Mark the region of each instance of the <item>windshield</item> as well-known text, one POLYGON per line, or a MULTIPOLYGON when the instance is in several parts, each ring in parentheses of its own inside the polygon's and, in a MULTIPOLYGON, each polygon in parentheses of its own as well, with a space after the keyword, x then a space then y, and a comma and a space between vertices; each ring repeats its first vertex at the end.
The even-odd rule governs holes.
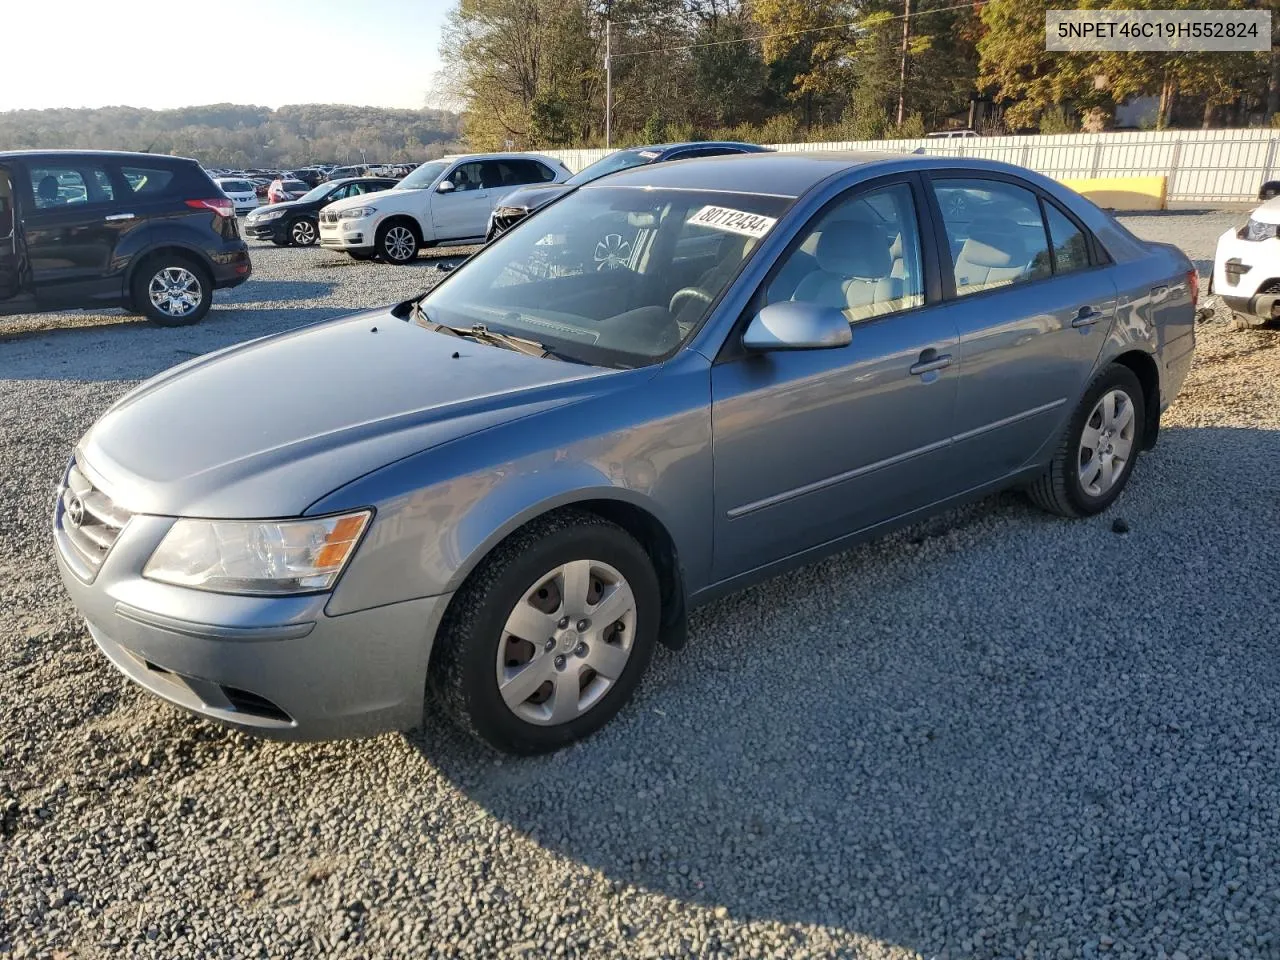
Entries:
POLYGON ((466 329, 482 323, 488 329, 538 341, 560 356, 594 364, 623 367, 641 366, 670 354, 693 334, 714 302, 792 201, 787 198, 709 191, 598 186, 577 191, 520 224, 480 252, 421 300, 428 321, 466 329))
POLYGON ((326 182, 310 190, 299 199, 305 202, 311 202, 318 201, 324 198, 327 194, 335 189, 335 184, 332 182, 326 182))
POLYGON ((580 186, 611 173, 648 163, 661 154, 655 150, 633 149, 635 150, 619 150, 586 167, 564 182, 574 186, 580 186))
POLYGON ((305 183, 295 180, 283 180, 281 188, 288 192, 295 193, 304 192, 309 189, 305 183))
POLYGON ((242 180, 222 180, 218 182, 220 186, 225 192, 252 192, 254 188, 252 184, 242 180))
POLYGON ((401 181, 394 189, 425 189, 450 165, 448 161, 436 161, 429 163, 423 164, 401 181))

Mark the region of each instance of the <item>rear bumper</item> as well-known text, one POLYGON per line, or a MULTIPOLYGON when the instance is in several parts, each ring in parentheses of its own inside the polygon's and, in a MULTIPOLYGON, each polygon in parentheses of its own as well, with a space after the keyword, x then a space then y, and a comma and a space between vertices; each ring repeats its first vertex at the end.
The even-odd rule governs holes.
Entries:
POLYGON ((250 597, 208 593, 145 580, 138 572, 173 520, 135 514, 90 582, 82 578, 64 556, 61 510, 54 517, 60 577, 97 645, 118 670, 151 693, 199 715, 260 736, 290 740, 322 740, 364 736, 416 726, 421 722, 428 660, 435 634, 451 596, 447 595, 415 599, 340 616, 325 615, 328 594, 286 597, 250 597))
POLYGON ((236 287, 248 280, 252 274, 252 266, 247 246, 242 240, 226 246, 223 251, 215 254, 210 258, 213 266, 214 289, 224 289, 236 287))

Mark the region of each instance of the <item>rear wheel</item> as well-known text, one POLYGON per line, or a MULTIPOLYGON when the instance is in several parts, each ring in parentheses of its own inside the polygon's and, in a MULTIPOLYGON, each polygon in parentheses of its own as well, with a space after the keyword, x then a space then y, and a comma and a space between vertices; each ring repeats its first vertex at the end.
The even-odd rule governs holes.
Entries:
POLYGON ((205 269, 191 260, 175 255, 155 257, 144 265, 134 274, 131 286, 132 301, 134 306, 151 321, 162 326, 184 326, 199 322, 209 311, 212 301, 212 281, 205 269))
POLYGON ((289 236, 292 243, 299 246, 310 246, 315 244, 318 238, 317 228, 315 223, 308 219, 303 218, 295 221, 290 225, 289 236))
POLYGON ((533 522, 501 543, 458 591, 442 624, 431 663, 430 684, 437 696, 462 727, 502 751, 524 754, 551 751, 589 735, 610 720, 632 695, 652 656, 660 619, 660 594, 656 575, 646 551, 625 530, 594 515, 568 509, 533 522))
POLYGON ((385 225, 378 231, 375 246, 377 252, 385 261, 395 264, 407 264, 417 257, 420 244, 414 231, 404 222, 394 221, 385 225))
POLYGON ((1031 499, 1045 510, 1069 517, 1080 517, 1101 513, 1117 499, 1127 484, 1144 441, 1145 408, 1144 393, 1136 375, 1126 367, 1116 364, 1102 371, 1088 387, 1065 432, 1053 459, 1043 475, 1028 490, 1031 499))

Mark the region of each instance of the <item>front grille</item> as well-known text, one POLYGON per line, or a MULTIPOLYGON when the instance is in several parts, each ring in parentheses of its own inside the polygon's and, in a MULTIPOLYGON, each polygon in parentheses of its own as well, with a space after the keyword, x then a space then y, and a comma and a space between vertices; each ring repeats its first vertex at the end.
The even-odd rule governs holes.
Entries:
POLYGON ((67 543, 92 571, 96 571, 102 564, 120 532, 131 517, 131 513, 115 505, 105 493, 95 487, 73 462, 68 471, 57 513, 57 525, 67 543))
POLYGON ((324 223, 338 223, 338 217, 336 213, 326 211, 322 211, 320 215, 320 221, 324 223))

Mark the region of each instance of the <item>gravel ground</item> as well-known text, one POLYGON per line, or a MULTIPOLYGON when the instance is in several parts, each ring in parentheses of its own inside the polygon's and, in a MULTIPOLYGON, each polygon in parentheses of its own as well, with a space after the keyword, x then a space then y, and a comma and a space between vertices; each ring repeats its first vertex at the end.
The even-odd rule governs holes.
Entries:
MULTIPOLYGON (((225 295, 198 329, 157 330, 121 315, 18 318, 0 327, 0 955, 75 957, 1001 957, 1280 957, 1280 705, 1276 649, 1280 617, 1273 581, 1280 521, 1280 331, 1229 332, 1221 316, 1201 326, 1197 363, 1155 452, 1144 458, 1127 493, 1109 515, 1077 523, 1051 519, 1006 494, 731 597, 695 614, 686 651, 661 651, 634 704, 592 741, 549 758, 499 761, 432 714, 420 732, 341 744, 289 745, 253 740, 189 717, 128 685, 95 650, 58 584, 47 527, 53 483, 75 438, 133 381, 199 352, 414 292, 438 276, 426 259, 412 269, 358 264, 321 250, 281 250, 256 247, 254 280, 225 295)), ((1126 221, 1143 236, 1177 242, 1206 267, 1216 235, 1240 214, 1134 216, 1126 221)))

